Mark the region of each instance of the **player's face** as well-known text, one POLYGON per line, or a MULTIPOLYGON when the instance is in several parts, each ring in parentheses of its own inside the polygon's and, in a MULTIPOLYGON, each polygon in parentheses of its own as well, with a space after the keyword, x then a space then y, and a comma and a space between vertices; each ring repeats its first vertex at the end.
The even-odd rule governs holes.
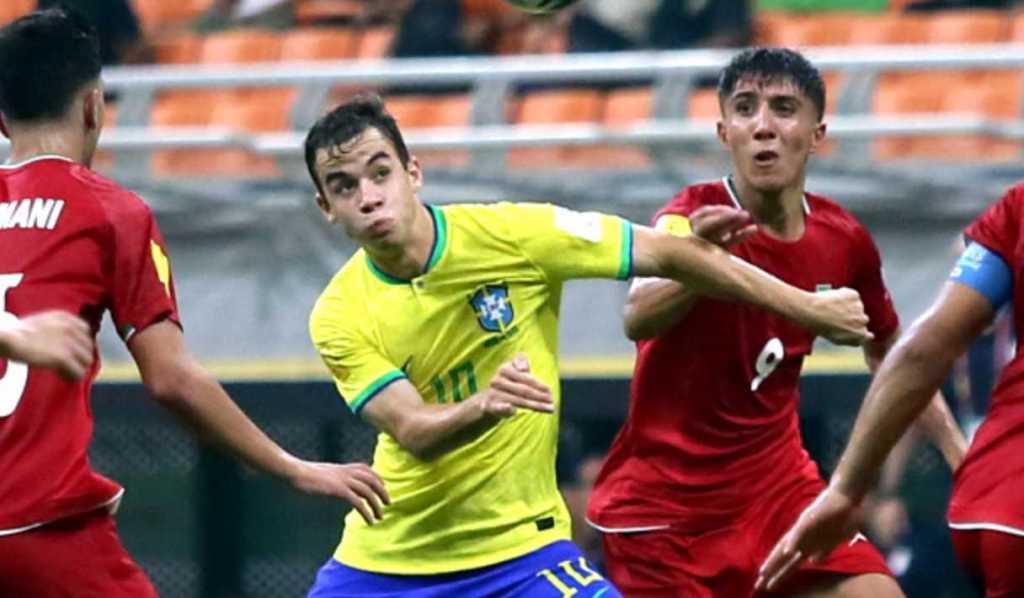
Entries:
POLYGON ((744 179, 749 186, 762 192, 777 193, 785 189, 803 185, 807 159, 824 137, 826 125, 818 120, 816 106, 791 80, 740 79, 733 92, 724 102, 722 119, 717 126, 718 136, 730 153, 736 176, 744 179))
POLYGON ((422 184, 422 176, 417 160, 410 158, 407 169, 403 167, 391 142, 375 128, 371 127, 348 142, 331 148, 317 150, 315 168, 324 193, 317 195, 317 203, 330 222, 340 224, 349 237, 361 245, 384 249, 403 245, 409 240, 419 203, 417 194, 422 184))
POLYGON ((88 87, 82 97, 82 119, 85 133, 84 137, 83 160, 87 166, 91 166, 93 157, 95 153, 102 130, 104 120, 105 106, 103 87, 98 83, 94 86, 88 87))

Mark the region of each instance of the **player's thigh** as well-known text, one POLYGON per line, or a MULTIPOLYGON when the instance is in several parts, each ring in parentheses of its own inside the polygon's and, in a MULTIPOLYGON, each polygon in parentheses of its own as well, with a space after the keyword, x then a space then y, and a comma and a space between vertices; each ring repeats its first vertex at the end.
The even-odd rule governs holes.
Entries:
POLYGON ((59 521, 18 534, 0 537, 0 585, 0 596, 31 596, 36 598, 156 598, 156 592, 146 575, 127 553, 120 542, 113 519, 106 512, 96 512, 59 521))
POLYGON ((984 587, 986 598, 1003 598, 1024 596, 1024 567, 1021 563, 1024 552, 1024 537, 991 530, 952 530, 952 538, 955 552, 965 570, 984 587))
POLYGON ((562 598, 574 597, 579 598, 596 597, 607 598, 623 596, 618 589, 598 571, 597 567, 587 559, 575 545, 566 541, 545 548, 528 557, 504 574, 512 583, 504 586, 494 594, 511 598, 520 596, 562 598))
POLYGON ((749 594, 756 578, 756 570, 750 557, 750 550, 740 530, 726 528, 699 534, 684 534, 674 530, 664 530, 625 534, 604 534, 603 541, 606 569, 612 582, 627 596, 661 597, 685 596, 695 598, 713 598, 719 596, 744 596, 749 594))
POLYGON ((817 582, 804 589, 790 595, 796 598, 903 598, 904 594, 895 579, 885 574, 873 573, 851 576, 834 575, 820 578, 817 582))

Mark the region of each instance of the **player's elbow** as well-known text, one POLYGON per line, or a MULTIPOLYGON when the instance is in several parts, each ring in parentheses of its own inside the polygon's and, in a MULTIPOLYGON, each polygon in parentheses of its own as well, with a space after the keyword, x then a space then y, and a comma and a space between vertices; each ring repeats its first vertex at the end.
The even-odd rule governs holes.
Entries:
POLYGON ((628 302, 623 309, 623 332, 628 339, 635 342, 650 338, 654 335, 645 321, 638 313, 637 307, 628 302))
POLYGON ((193 390, 201 386, 209 374, 188 359, 168 361, 162 367, 157 369, 144 378, 143 382, 153 399, 165 407, 171 407, 187 403, 194 394, 193 390))

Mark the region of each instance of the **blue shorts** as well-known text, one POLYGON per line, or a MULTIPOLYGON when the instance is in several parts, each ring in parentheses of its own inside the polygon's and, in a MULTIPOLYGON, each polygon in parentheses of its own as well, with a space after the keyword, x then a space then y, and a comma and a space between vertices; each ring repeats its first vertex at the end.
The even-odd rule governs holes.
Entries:
POLYGON ((401 575, 374 573, 350 567, 331 559, 320 570, 307 598, 372 597, 434 598, 520 596, 531 597, 620 598, 621 594, 585 559, 579 549, 570 541, 558 541, 526 555, 490 566, 452 573, 429 575, 401 575))

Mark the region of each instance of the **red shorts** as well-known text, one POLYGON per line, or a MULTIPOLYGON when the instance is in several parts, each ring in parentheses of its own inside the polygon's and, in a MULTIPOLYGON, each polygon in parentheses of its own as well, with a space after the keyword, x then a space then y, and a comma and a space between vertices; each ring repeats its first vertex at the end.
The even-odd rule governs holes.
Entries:
MULTIPOLYGON (((753 588, 760 567, 775 544, 825 486, 821 480, 802 479, 776 492, 765 496, 739 517, 733 526, 695 534, 671 528, 652 532, 605 534, 603 538, 606 565, 610 580, 627 596, 745 597, 754 596, 753 588)), ((826 577, 877 573, 892 576, 881 553, 871 544, 860 536, 856 540, 842 545, 819 563, 805 563, 774 595, 785 596, 811 587, 826 577)))
POLYGON ((112 516, 104 509, 71 517, 20 533, 0 537, 0 596, 30 596, 34 598, 156 598, 156 592, 146 575, 127 553, 120 542, 112 516))
POLYGON ((1024 537, 1003 532, 986 529, 969 530, 959 529, 952 529, 951 534, 954 550, 958 559, 968 573, 983 585, 986 598, 1005 598, 1024 596, 1024 569, 1021 565, 1021 560, 1024 553, 1024 537))

